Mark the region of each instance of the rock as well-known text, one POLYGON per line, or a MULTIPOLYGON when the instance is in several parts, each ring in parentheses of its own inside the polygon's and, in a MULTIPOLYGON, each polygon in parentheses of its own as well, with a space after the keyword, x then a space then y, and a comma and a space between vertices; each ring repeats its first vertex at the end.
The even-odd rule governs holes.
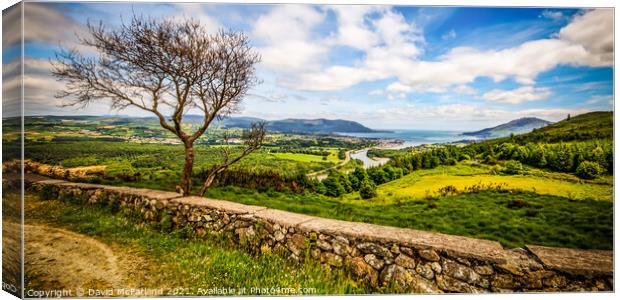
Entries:
POLYGON ((342 243, 339 241, 335 240, 332 244, 333 251, 337 254, 342 256, 346 256, 350 251, 350 247, 346 244, 342 243))
POLYGON ((327 236, 329 235, 319 234, 319 239, 324 241, 329 239, 331 237, 327 236))
POLYGON ((453 278, 449 276, 441 275, 436 275, 436 281, 438 286, 441 290, 450 292, 471 293, 477 293, 481 292, 480 290, 472 286, 471 286, 464 282, 453 278))
POLYGON ((282 231, 278 230, 276 232, 275 230, 274 237, 276 241, 283 241, 285 239, 285 235, 282 231))
POLYGON ((529 252, 527 250, 519 248, 507 250, 506 261, 504 264, 497 265, 497 268, 513 275, 522 276, 527 273, 543 269, 542 265, 535 259, 531 257, 529 252))
POLYGON ((437 262, 433 262, 431 263, 430 264, 430 265, 432 269, 435 273, 442 273, 442 269, 441 265, 437 262))
POLYGON ((273 234, 274 232, 274 227, 271 223, 267 222, 263 223, 263 225, 264 230, 266 230, 269 234, 273 234))
POLYGON ((390 249, 391 252, 396 255, 399 254, 400 254, 400 250, 398 246, 399 245, 393 244, 391 248, 390 249))
POLYGON ((408 285, 413 279, 412 273, 406 271, 403 267, 396 265, 388 265, 380 274, 380 280, 383 285, 389 285, 392 281, 404 287, 408 285))
POLYGON ((504 274, 498 274, 493 277, 493 278, 491 283, 492 287, 502 289, 508 289, 512 290, 518 287, 519 283, 514 280, 512 276, 504 274))
POLYGON ((357 248, 362 252, 366 254, 370 253, 382 257, 392 258, 393 256, 391 252, 386 248, 378 245, 374 243, 367 242, 365 243, 361 243, 357 245, 357 248))
POLYGON ((426 260, 431 261, 438 261, 440 260, 440 256, 434 250, 430 249, 422 249, 424 250, 419 250, 419 255, 426 260))
POLYGON ((287 247, 291 252, 297 256, 300 256, 303 252, 303 251, 306 247, 306 240, 304 236, 300 234, 293 234, 289 239, 287 242, 287 247))
POLYGON ((475 272, 481 275, 492 275, 494 272, 493 268, 491 266, 485 265, 481 265, 483 266, 475 266, 474 269, 475 272))
POLYGON ((426 279, 416 275, 414 275, 413 278, 412 282, 410 283, 411 289, 412 292, 417 293, 434 294, 442 292, 440 291, 436 285, 432 282, 426 279))
POLYGON ((470 283, 474 283, 479 282, 481 277, 475 272, 470 268, 457 263, 452 261, 444 261, 442 268, 443 270, 443 274, 447 275, 454 278, 470 283))
POLYGON ((469 267, 471 267, 471 262, 466 259, 458 257, 453 258, 458 262, 469 267))
POLYGON ((411 248, 405 247, 400 247, 400 252, 405 253, 405 254, 413 257, 414 256, 414 252, 411 248))
POLYGON ((328 264, 332 266, 338 267, 342 266, 343 262, 343 258, 339 255, 329 252, 323 252, 321 255, 321 261, 328 264))
POLYGON ((548 278, 543 279, 542 282, 545 286, 555 288, 561 288, 566 286, 567 285, 567 281, 566 277, 559 275, 555 275, 548 278))
POLYGON ((395 262, 396 264, 405 268, 410 269, 414 269, 416 265, 415 260, 412 258, 404 254, 400 254, 396 257, 395 262))
POLYGON ((233 223, 233 227, 236 228, 248 227, 252 224, 250 222, 242 220, 238 220, 233 223))
POLYGON ((229 218, 228 214, 225 213, 223 214, 221 219, 222 223, 226 225, 230 223, 230 216, 229 218))
POLYGON ((328 242, 324 240, 319 238, 316 242, 317 247, 325 251, 330 251, 332 248, 331 244, 328 242))
POLYGON ((523 276, 524 274, 521 268, 518 266, 510 262, 506 262, 508 263, 496 265, 497 267, 498 268, 503 271, 517 276, 523 276))
POLYGON ((364 259, 360 257, 354 257, 354 258, 347 260, 346 263, 348 269, 351 273, 355 279, 360 280, 374 287, 378 286, 378 273, 373 267, 366 263, 364 259))
POLYGON ((364 256, 364 259, 366 263, 367 263, 375 269, 377 270, 381 270, 384 266, 385 264, 382 260, 378 258, 373 254, 368 254, 364 256))
POLYGON ((527 274, 524 276, 519 278, 520 285, 524 288, 529 289, 534 289, 539 290, 537 289, 542 289, 543 286, 541 278, 538 277, 532 274, 527 274))
POLYGON ((430 279, 429 280, 433 279, 434 275, 434 273, 432 267, 430 263, 426 263, 426 264, 419 263, 416 267, 415 269, 418 274, 426 279, 430 279))
POLYGON ((251 227, 248 227, 244 228, 239 228, 235 230, 235 232, 238 236, 240 241, 248 241, 253 239, 255 235, 255 232, 253 228, 251 227))
POLYGON ((345 238, 341 236, 336 236, 334 239, 334 241, 345 245, 350 245, 348 240, 345 238))

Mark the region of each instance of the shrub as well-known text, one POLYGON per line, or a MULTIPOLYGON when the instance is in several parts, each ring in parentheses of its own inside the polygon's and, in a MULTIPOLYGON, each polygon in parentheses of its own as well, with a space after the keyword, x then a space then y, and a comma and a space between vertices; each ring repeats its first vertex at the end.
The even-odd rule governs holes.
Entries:
POLYGON ((372 182, 370 180, 366 179, 367 180, 362 181, 360 189, 360 196, 364 199, 369 199, 377 196, 376 185, 372 182))
POLYGON ((593 179, 597 177, 602 173, 602 169, 598 163, 597 162, 587 161, 582 161, 578 166, 575 172, 576 175, 581 178, 586 179, 593 179))
POLYGON ((507 174, 519 174, 522 170, 523 168, 521 163, 517 161, 511 160, 510 160, 505 163, 503 172, 507 174))
POLYGON ((458 191, 456 187, 452 185, 448 185, 439 189, 438 192, 442 197, 444 197, 448 195, 454 195, 458 194, 458 191))
POLYGON ((448 158, 447 160, 446 158, 445 165, 453 166, 456 165, 457 161, 453 158, 448 158))
POLYGON ((529 205, 530 204, 526 201, 521 199, 516 199, 508 202, 507 207, 510 208, 519 208, 528 207, 529 205))

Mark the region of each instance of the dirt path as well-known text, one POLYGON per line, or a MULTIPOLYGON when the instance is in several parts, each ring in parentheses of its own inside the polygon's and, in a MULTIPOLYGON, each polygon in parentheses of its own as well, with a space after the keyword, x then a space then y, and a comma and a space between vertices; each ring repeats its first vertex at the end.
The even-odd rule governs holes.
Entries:
POLYGON ((117 257, 108 246, 92 238, 65 230, 41 225, 25 225, 25 264, 26 274, 34 281, 29 284, 44 287, 50 285, 55 288, 67 288, 71 289, 84 288, 93 288, 102 289, 119 287, 124 277, 124 271, 119 266, 117 257))
MULTIPOLYGON (((86 292, 83 296, 97 296, 87 294, 89 290, 97 290, 102 291, 121 288, 127 289, 144 287, 163 286, 159 283, 152 282, 148 276, 153 266, 142 258, 127 251, 113 248, 91 237, 66 230, 46 225, 28 224, 24 228, 25 242, 24 253, 25 257, 26 289, 45 291, 62 289, 76 291, 81 290, 86 292)), ((3 222, 4 230, 19 231, 19 224, 10 222, 3 222)))

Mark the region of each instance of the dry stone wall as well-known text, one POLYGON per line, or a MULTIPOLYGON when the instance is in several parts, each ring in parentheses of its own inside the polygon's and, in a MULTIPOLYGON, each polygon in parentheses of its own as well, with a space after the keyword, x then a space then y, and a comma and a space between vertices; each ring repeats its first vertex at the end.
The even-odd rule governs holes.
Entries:
POLYGON ((327 219, 256 206, 244 205, 232 202, 198 197, 182 197, 178 193, 51 180, 38 176, 26 176, 27 186, 47 197, 87 204, 100 203, 137 214, 144 222, 174 228, 188 228, 200 237, 208 234, 227 235, 252 251, 281 253, 300 263, 309 258, 333 268, 344 268, 352 277, 374 287, 397 284, 410 293, 441 293, 446 292, 469 293, 493 292, 568 291, 611 291, 613 287, 613 251, 567 249, 536 246, 505 250, 498 242, 408 229, 327 219))

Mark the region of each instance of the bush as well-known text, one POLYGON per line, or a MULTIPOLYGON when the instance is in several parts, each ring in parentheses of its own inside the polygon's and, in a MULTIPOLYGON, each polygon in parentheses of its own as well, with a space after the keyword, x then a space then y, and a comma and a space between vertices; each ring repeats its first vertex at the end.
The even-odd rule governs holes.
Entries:
POLYGON ((530 204, 526 201, 522 199, 516 199, 508 202, 507 207, 512 209, 513 208, 519 208, 528 207, 529 205, 530 204))
POLYGON ((505 163, 503 172, 507 174, 519 174, 522 170, 523 168, 521 163, 517 161, 511 160, 505 163))
POLYGON ((444 164, 447 165, 452 166, 456 165, 457 161, 453 158, 450 158, 446 159, 444 164))
POLYGON ((602 173, 602 169, 598 163, 597 162, 587 161, 582 161, 578 166, 575 172, 578 177, 585 179, 593 179, 597 177, 602 173))
POLYGON ((369 199, 377 196, 376 185, 372 182, 370 180, 366 179, 361 183, 360 192, 360 196, 364 199, 369 199))

